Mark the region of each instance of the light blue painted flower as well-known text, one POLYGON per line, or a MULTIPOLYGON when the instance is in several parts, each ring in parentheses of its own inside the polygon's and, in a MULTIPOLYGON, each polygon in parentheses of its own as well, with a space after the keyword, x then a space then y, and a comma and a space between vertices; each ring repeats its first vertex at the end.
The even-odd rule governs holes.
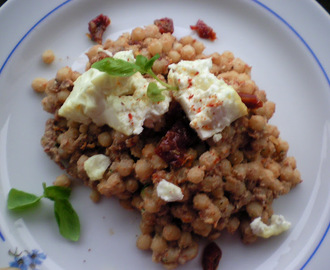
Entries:
POLYGON ((32 260, 31 259, 29 256, 22 256, 24 257, 15 256, 14 259, 14 261, 10 262, 9 265, 10 267, 14 267, 18 268, 22 270, 28 270, 32 260))
POLYGON ((31 250, 33 251, 27 255, 31 258, 31 264, 35 265, 39 265, 43 263, 41 262, 46 259, 46 255, 44 253, 37 251, 39 250, 33 249, 35 250, 31 250))

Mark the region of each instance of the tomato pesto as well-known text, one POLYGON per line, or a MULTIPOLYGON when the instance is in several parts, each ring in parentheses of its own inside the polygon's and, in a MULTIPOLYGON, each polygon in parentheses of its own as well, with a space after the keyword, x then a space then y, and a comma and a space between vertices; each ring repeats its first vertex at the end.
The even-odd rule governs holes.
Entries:
POLYGON ((197 135, 192 131, 188 124, 180 120, 174 124, 172 128, 166 132, 165 136, 161 139, 159 144, 155 150, 155 153, 161 157, 161 158, 175 167, 181 167, 190 160, 186 153, 193 144, 197 139, 197 135))
POLYGON ((198 20, 196 24, 197 25, 194 25, 190 26, 191 29, 196 31, 199 36, 200 37, 204 39, 208 39, 212 41, 213 41, 217 38, 216 35, 216 34, 211 27, 206 24, 203 20, 198 20))
POLYGON ((238 93, 241 98, 243 103, 249 108, 259 108, 263 106, 263 103, 256 95, 243 93, 238 93))
POLYGON ((165 18, 158 19, 154 21, 154 23, 159 29, 159 31, 161 34, 166 33, 171 33, 171 35, 174 31, 174 29, 173 20, 169 18, 165 17, 165 18))
POLYGON ((102 40, 104 31, 106 30, 109 25, 110 25, 111 21, 108 17, 102 14, 99 15, 88 23, 88 26, 89 34, 88 34, 92 41, 94 41, 100 44, 102 44, 102 40))

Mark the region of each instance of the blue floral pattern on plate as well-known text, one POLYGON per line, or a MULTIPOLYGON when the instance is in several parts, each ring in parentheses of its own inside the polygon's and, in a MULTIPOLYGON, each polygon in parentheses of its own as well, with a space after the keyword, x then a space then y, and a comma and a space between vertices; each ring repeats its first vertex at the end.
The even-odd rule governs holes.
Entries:
POLYGON ((5 239, 1 231, 0 232, 0 237, 3 242, 5 241, 5 239))
POLYGON ((37 266, 40 266, 46 258, 47 256, 43 252, 39 252, 36 248, 31 251, 25 250, 19 253, 17 249, 14 252, 10 250, 8 252, 9 255, 13 257, 13 261, 9 262, 9 267, 13 267, 16 268, 23 270, 38 270, 37 266))

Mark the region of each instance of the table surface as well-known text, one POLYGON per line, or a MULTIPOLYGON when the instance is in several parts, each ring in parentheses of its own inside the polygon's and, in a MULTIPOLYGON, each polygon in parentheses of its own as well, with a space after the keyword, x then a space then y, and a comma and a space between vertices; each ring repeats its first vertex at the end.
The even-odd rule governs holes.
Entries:
MULTIPOLYGON (((323 6, 324 9, 328 11, 329 14, 330 12, 330 1, 328 0, 315 0, 322 6, 323 6)), ((0 0, 0 8, 4 3, 8 0, 0 0)))
POLYGON ((319 4, 323 6, 324 9, 328 11, 329 14, 330 12, 330 1, 328 0, 318 0, 316 1, 320 3, 319 4))

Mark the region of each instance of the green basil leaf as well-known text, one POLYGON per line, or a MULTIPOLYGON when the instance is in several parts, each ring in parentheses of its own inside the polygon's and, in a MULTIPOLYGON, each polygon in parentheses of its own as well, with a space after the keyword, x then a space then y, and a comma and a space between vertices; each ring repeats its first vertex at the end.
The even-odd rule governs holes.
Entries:
POLYGON ((9 193, 8 195, 7 202, 7 208, 10 210, 20 210, 25 209, 29 207, 35 206, 40 200, 43 196, 37 196, 33 194, 24 192, 16 189, 12 188, 9 193))
POLYGON ((50 186, 48 187, 44 187, 44 197, 45 197, 51 200, 62 199, 69 199, 71 193, 71 189, 67 187, 55 186, 50 186))
POLYGON ((152 67, 154 63, 160 56, 161 55, 157 54, 154 56, 145 63, 145 70, 150 70, 152 67))
POLYGON ((154 63, 160 56, 161 55, 157 54, 155 56, 148 60, 148 58, 142 55, 138 55, 136 56, 136 60, 135 64, 139 67, 139 71, 143 74, 149 73, 154 63))
POLYGON ((152 102, 159 102, 165 100, 165 96, 162 93, 162 91, 166 89, 160 89, 159 89, 158 85, 154 82, 150 82, 147 89, 147 94, 148 98, 150 98, 152 102))
POLYGON ((138 71, 139 67, 133 63, 128 62, 121 59, 111 58, 105 58, 95 63, 92 66, 92 67, 108 74, 115 77, 127 77, 131 76, 138 71))
POLYGON ((139 67, 139 71, 143 74, 147 73, 147 69, 145 68, 148 61, 148 60, 145 56, 141 55, 137 55, 136 58, 135 64, 139 67))
POLYGON ((54 210, 56 219, 59 229, 61 235, 65 238, 72 241, 78 241, 80 237, 80 223, 79 218, 77 214, 69 201, 64 199, 59 199, 61 200, 55 200, 54 205, 54 210))

